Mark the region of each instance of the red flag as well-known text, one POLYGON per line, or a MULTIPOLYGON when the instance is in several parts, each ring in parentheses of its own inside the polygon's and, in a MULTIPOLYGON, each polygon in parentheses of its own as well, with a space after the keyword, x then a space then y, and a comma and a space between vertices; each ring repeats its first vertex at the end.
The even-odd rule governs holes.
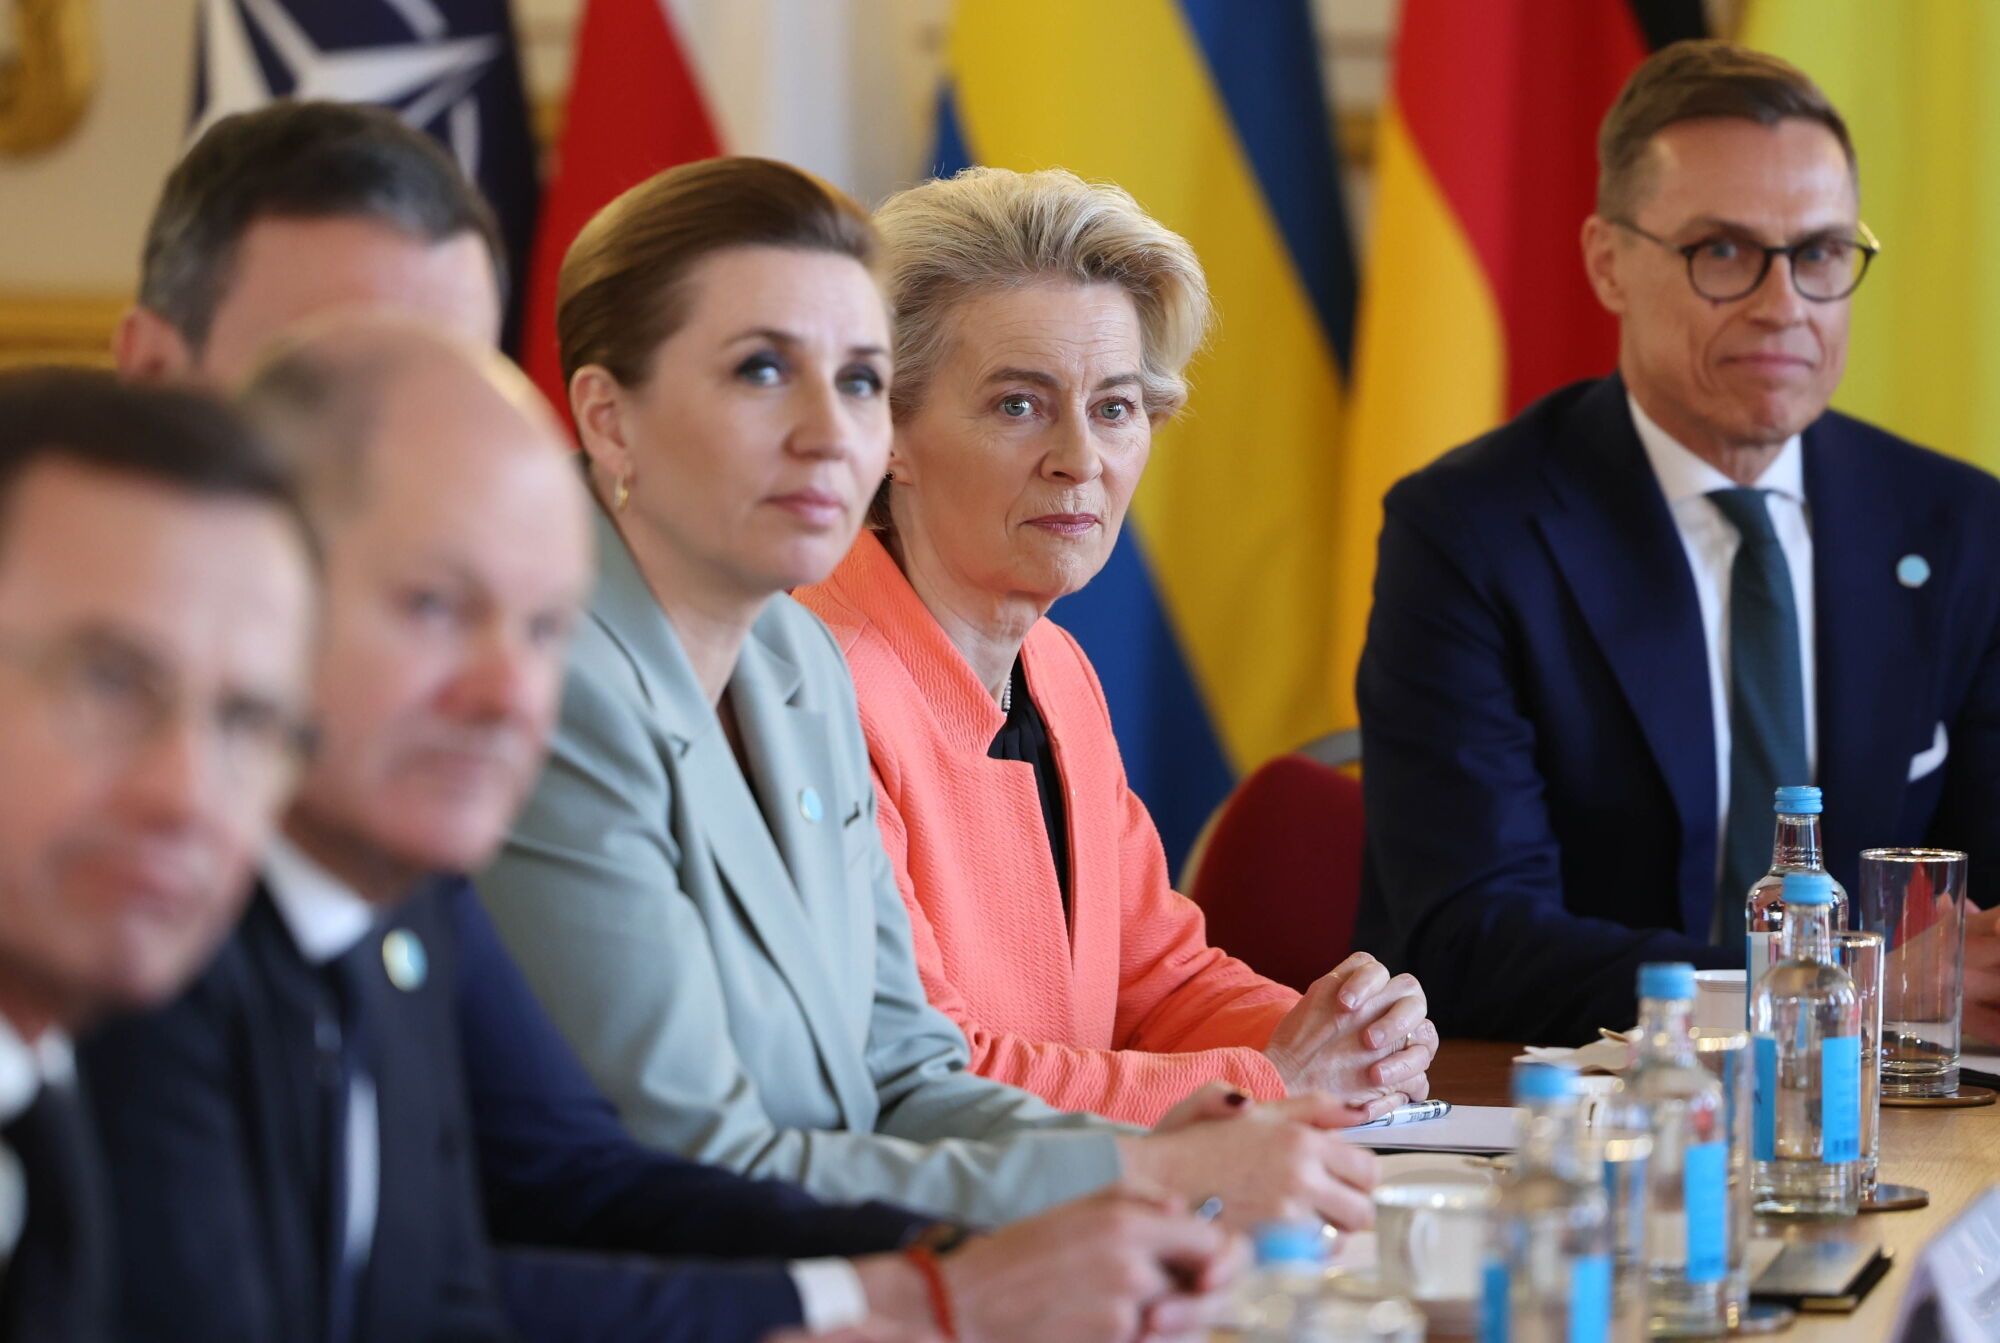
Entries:
POLYGON ((590 217, 619 194, 665 168, 718 154, 721 146, 712 119, 662 0, 589 0, 580 24, 569 95, 552 183, 545 195, 528 282, 522 362, 533 379, 567 417, 567 405, 554 334, 556 283, 563 255, 590 217))

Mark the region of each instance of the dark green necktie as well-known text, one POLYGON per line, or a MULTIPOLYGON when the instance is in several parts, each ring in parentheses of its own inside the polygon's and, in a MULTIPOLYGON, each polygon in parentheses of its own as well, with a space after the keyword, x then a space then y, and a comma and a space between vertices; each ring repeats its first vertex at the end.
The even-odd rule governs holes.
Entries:
POLYGON ((1736 488, 1713 491, 1708 496, 1741 536, 1730 579, 1730 798, 1718 899, 1720 946, 1740 945, 1744 935, 1744 906, 1748 888, 1769 868, 1772 849, 1774 791, 1778 786, 1808 784, 1797 609, 1788 566, 1770 517, 1764 489, 1736 488))

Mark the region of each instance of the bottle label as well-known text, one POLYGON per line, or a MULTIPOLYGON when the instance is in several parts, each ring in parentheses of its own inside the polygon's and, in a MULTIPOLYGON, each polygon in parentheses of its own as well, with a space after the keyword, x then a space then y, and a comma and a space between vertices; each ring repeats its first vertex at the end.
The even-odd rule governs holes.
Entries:
POLYGON ((1612 1260, 1609 1255, 1579 1256, 1572 1261, 1570 1279, 1569 1320, 1567 1343, 1605 1343, 1609 1335, 1613 1298, 1612 1260))
POLYGON ((1727 1268, 1727 1203, 1728 1155, 1726 1142, 1711 1142, 1688 1147, 1684 1153, 1683 1190, 1687 1234, 1686 1273, 1690 1283, 1715 1283, 1725 1279, 1727 1268))
POLYGON ((1508 1343, 1510 1323, 1510 1286, 1508 1270, 1504 1261, 1496 1258, 1486 1260, 1482 1275, 1480 1327, 1479 1336, 1481 1343, 1508 1343))
POLYGON ((1828 1037, 1821 1042, 1821 1117, 1822 1161, 1829 1164, 1854 1162, 1860 1160, 1861 1041, 1858 1036, 1828 1037))
POLYGON ((1768 1162, 1776 1159, 1776 1130, 1778 1063, 1777 1042, 1775 1036, 1759 1035, 1753 1040, 1754 1050, 1753 1155, 1755 1160, 1768 1162))

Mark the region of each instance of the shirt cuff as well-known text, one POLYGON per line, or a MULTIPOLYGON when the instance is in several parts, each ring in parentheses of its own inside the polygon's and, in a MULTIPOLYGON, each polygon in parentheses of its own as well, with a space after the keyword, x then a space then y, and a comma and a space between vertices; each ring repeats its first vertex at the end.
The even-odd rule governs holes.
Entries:
POLYGON ((869 1315, 869 1308, 863 1283, 851 1262, 842 1258, 822 1258, 789 1262, 786 1266, 799 1296, 803 1323, 809 1332, 817 1333, 859 1323, 869 1315))

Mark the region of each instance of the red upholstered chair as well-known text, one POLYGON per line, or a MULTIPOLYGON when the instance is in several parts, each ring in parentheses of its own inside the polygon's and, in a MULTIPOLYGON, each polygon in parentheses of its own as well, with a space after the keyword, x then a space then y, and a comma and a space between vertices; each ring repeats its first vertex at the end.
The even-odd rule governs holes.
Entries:
POLYGON ((1212 818, 1189 860, 1182 890, 1205 911, 1208 943, 1238 957, 1260 973, 1302 991, 1350 953, 1360 894, 1364 806, 1359 780, 1328 762, 1345 745, 1328 740, 1266 762, 1238 785, 1212 818))

